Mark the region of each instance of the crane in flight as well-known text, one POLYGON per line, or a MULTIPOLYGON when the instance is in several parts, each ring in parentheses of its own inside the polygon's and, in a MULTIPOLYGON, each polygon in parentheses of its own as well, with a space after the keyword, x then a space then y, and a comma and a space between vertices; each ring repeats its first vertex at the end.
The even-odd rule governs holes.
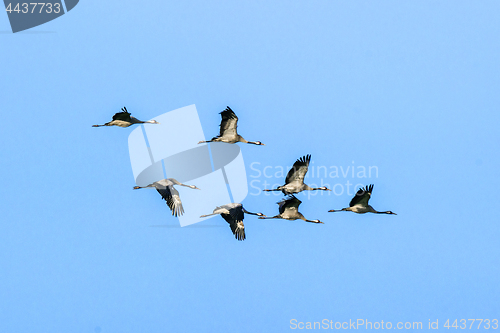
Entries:
POLYGON ((236 239, 241 241, 246 238, 244 226, 243 221, 244 217, 244 213, 253 215, 262 216, 266 216, 261 213, 252 213, 246 210, 241 203, 231 203, 224 205, 215 208, 212 214, 203 215, 199 217, 201 218, 211 216, 219 214, 228 222, 232 232, 235 236, 236 239))
POLYGON ((305 190, 321 190, 332 191, 323 185, 323 187, 313 188, 304 183, 304 179, 307 172, 309 164, 311 159, 311 155, 307 155, 298 159, 288 173, 285 180, 285 185, 280 186, 275 189, 264 189, 264 191, 282 191, 284 195, 298 193, 305 190))
POLYGON ((218 142, 235 143, 240 142, 258 145, 265 145, 259 141, 249 141, 245 140, 242 136, 237 133, 237 126, 238 118, 231 108, 228 106, 224 111, 220 112, 222 118, 220 126, 220 132, 219 136, 215 137, 208 141, 201 141, 198 143, 218 142))
POLYGON ((143 187, 139 186, 136 186, 132 189, 151 188, 155 188, 164 200, 172 212, 172 215, 177 217, 183 215, 184 211, 180 197, 178 191, 174 187, 174 185, 178 185, 191 188, 200 190, 194 185, 189 185, 183 184, 173 178, 169 178, 167 179, 163 179, 143 187))
POLYGON ((131 116, 131 115, 132 114, 127 111, 126 107, 123 107, 121 112, 116 113, 112 118, 112 121, 109 122, 102 125, 93 125, 92 127, 112 126, 127 127, 128 127, 134 124, 140 124, 145 123, 158 124, 160 123, 155 120, 143 121, 139 120, 136 118, 131 116))
POLYGON ((301 203, 302 202, 293 195, 283 199, 277 203, 279 206, 279 214, 275 216, 269 217, 259 217, 259 219, 278 219, 295 220, 299 219, 303 220, 307 222, 324 224, 319 220, 308 220, 297 210, 301 203))
POLYGON ((371 196, 374 185, 372 184, 359 189, 356 194, 352 199, 349 205, 349 207, 338 210, 329 210, 329 212, 350 211, 360 214, 370 213, 383 214, 398 215, 390 211, 376 211, 373 207, 368 204, 368 202, 371 196))

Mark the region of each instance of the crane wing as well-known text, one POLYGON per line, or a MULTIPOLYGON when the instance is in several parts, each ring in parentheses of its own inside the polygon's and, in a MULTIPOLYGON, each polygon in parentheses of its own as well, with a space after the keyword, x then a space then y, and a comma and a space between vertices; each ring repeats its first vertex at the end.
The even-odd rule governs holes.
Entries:
POLYGON ((130 122, 131 118, 130 117, 131 113, 128 112, 125 107, 123 109, 122 107, 122 112, 119 112, 114 115, 112 119, 115 120, 120 120, 130 122))
MULTIPOLYGON (((232 204, 228 205, 220 206, 227 209, 229 213, 225 213, 224 215, 229 216, 232 220, 239 221, 243 221, 244 217, 244 213, 241 204, 232 204)), ((226 218, 224 219, 229 222, 226 218)))
POLYGON ((281 214, 282 214, 287 210, 297 210, 298 212, 298 208, 301 203, 302 202, 293 195, 290 196, 278 202, 280 215, 281 214))
POLYGON ((355 205, 360 204, 364 206, 367 206, 373 189, 374 184, 372 184, 368 186, 365 186, 365 188, 360 188, 357 192, 355 196, 353 198, 350 203, 350 207, 352 207, 355 205))
POLYGON ((221 215, 229 224, 232 232, 237 240, 243 240, 246 238, 245 233, 243 221, 244 217, 244 213, 241 205, 228 209, 229 213, 222 213, 221 215))
POLYGON ((184 212, 181 200, 178 191, 171 185, 165 186, 160 184, 156 186, 157 190, 161 195, 164 200, 166 200, 166 203, 171 210, 173 216, 178 216, 183 215, 184 212))
POLYGON ((308 166, 310 162, 311 158, 311 155, 307 155, 300 158, 295 162, 293 166, 289 171, 286 177, 285 182, 287 184, 294 182, 298 182, 303 183, 304 178, 308 170, 308 166))
POLYGON ((233 221, 229 223, 232 233, 234 234, 236 239, 241 241, 245 239, 246 238, 244 226, 243 221, 233 221))
POLYGON ((238 118, 236 115, 229 106, 224 110, 225 111, 220 112, 222 118, 220 126, 220 137, 225 136, 236 136, 237 134, 237 124, 238 118))

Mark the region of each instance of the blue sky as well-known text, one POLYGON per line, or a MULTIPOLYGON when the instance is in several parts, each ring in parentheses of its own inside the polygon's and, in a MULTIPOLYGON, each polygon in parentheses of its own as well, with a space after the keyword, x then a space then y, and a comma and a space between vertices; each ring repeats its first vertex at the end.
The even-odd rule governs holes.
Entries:
MULTIPOLYGON (((0 242, 0 332, 289 332, 292 318, 300 322, 366 320, 374 322, 423 322, 439 320, 440 330, 447 319, 499 319, 499 225, 493 193, 500 185, 498 174, 500 56, 498 15, 500 4, 495 1, 240 1, 112 2, 82 1, 70 12, 52 22, 12 35, 6 14, 0 19, 1 59, 1 170, 5 180, 0 190, 1 225, 0 242), (246 139, 263 141, 267 146, 241 145, 249 182, 283 184, 283 177, 266 178, 251 168, 290 166, 297 158, 310 153, 315 166, 377 166, 378 177, 307 177, 308 184, 323 181, 330 185, 352 183, 375 184, 371 203, 376 209, 396 211, 397 216, 326 212, 347 206, 352 195, 300 193, 301 211, 308 218, 324 220, 323 226, 298 221, 245 219, 247 239, 238 243, 221 217, 204 222, 214 227, 180 227, 156 192, 133 192, 134 181, 126 142, 132 129, 90 127, 105 122, 124 105, 139 119, 148 119, 195 103, 207 139, 217 134, 221 112, 228 104, 240 118, 239 131, 246 139)), ((275 216, 280 193, 249 195, 243 202, 248 210, 275 216)))

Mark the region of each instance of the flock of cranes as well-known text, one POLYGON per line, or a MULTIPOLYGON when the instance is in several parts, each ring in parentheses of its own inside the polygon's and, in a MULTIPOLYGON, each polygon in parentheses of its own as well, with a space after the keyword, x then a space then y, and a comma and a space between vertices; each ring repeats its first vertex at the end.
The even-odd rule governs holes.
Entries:
MULTIPOLYGON (((258 215, 260 219, 271 219, 302 220, 313 223, 324 224, 319 220, 308 220, 297 210, 302 202, 293 195, 303 191, 319 190, 332 191, 326 187, 312 188, 303 182, 311 160, 311 155, 307 155, 300 158, 295 162, 285 178, 285 184, 274 189, 264 189, 264 191, 281 191, 286 197, 279 202, 279 215, 268 217, 261 213, 252 213, 246 210, 241 203, 230 203, 215 208, 212 214, 203 215, 199 218, 220 214, 229 225, 236 239, 241 241, 245 239, 244 214, 258 215)), ((181 216, 184 212, 179 193, 173 186, 176 185, 201 190, 194 185, 183 184, 173 178, 159 180, 144 187, 136 186, 132 189, 155 188, 171 210, 173 216, 181 216)), ((239 142, 258 145, 265 145, 259 141, 247 141, 237 133, 237 126, 238 118, 231 108, 227 107, 224 111, 220 112, 221 116, 220 134, 208 141, 202 141, 198 143, 221 142, 232 144, 239 142)), ((329 212, 349 211, 360 214, 371 213, 397 215, 391 211, 378 211, 368 204, 374 185, 370 184, 364 188, 360 188, 350 202, 349 207, 338 210, 329 210, 329 212)), ((159 124, 156 120, 141 121, 131 115, 124 106, 121 112, 116 113, 110 122, 100 125, 93 125, 93 127, 110 126, 128 127, 134 124, 141 124, 146 123, 159 124)))

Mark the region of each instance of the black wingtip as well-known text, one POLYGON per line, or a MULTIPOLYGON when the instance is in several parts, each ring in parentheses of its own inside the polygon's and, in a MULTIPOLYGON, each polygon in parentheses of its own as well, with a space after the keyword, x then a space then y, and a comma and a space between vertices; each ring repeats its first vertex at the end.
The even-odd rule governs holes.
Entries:
POLYGON ((183 215, 184 211, 182 208, 177 208, 173 210, 172 209, 172 214, 174 217, 178 217, 183 215))
POLYGON ((295 200, 299 201, 300 204, 302 202, 293 194, 289 194, 287 198, 283 199, 286 201, 290 201, 295 200))
POLYGON ((309 164, 311 159, 311 155, 309 154, 303 156, 298 159, 299 162, 309 164))
POLYGON ((227 108, 219 113, 220 114, 221 114, 224 119, 224 116, 228 117, 229 119, 236 118, 236 115, 232 109, 228 106, 227 107, 227 108))
POLYGON ((243 231, 239 231, 235 233, 235 237, 238 241, 242 241, 246 239, 246 237, 244 231, 242 232, 243 231))

